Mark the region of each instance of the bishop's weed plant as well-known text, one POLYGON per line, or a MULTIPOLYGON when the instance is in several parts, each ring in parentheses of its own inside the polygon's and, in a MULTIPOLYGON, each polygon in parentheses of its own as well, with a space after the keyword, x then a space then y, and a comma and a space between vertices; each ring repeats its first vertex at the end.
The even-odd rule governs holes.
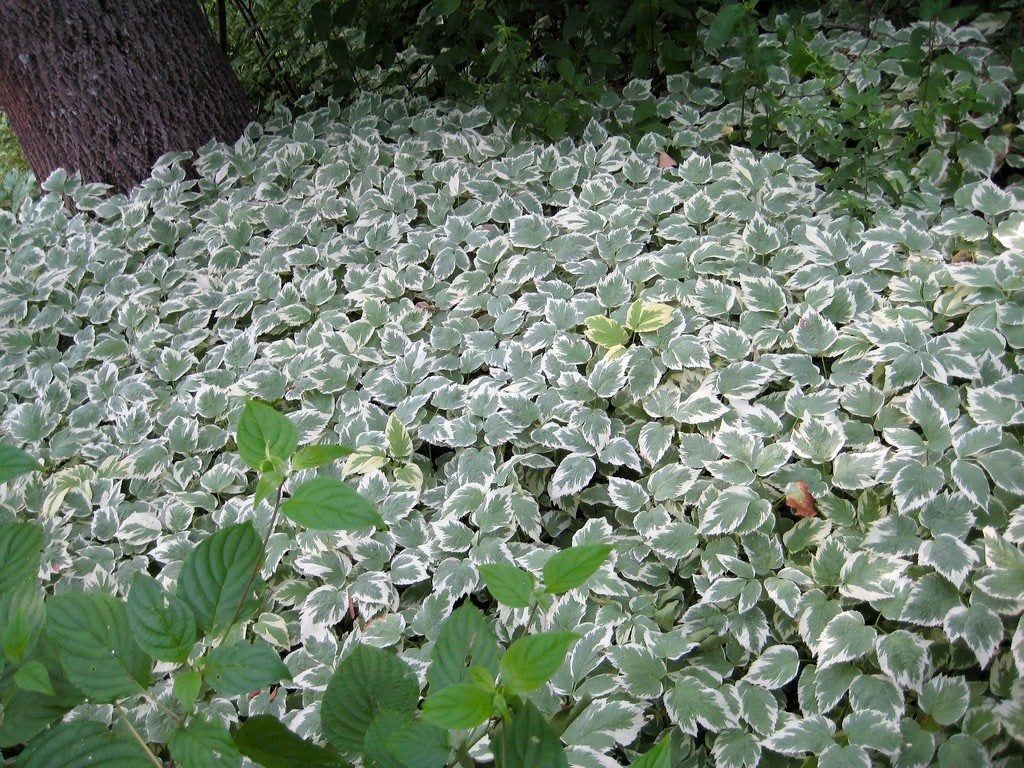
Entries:
POLYGON ((0 215, 0 433, 43 465, 0 483, 0 522, 30 557, 8 577, 24 588, 0 615, 10 636, 0 686, 4 758, 26 762, 50 736, 110 743, 152 766, 127 723, 160 761, 188 765, 174 750, 269 766, 329 764, 481 768, 495 762, 573 768, 1021 768, 1024 733, 1024 369, 1024 190, 1019 179, 1022 69, 995 44, 999 13, 958 20, 955 7, 926 18, 856 24, 830 12, 738 20, 731 36, 698 28, 706 64, 659 80, 637 80, 600 102, 576 139, 529 141, 485 109, 405 95, 367 95, 300 115, 281 110, 232 144, 164 158, 131 196, 114 196, 59 172, 42 182, 44 194, 0 215), (90 680, 78 623, 96 618, 128 662, 90 680), (739 51, 753 39, 767 65, 753 73, 739 51), (230 601, 202 585, 231 571, 230 601), (652 128, 626 139, 617 128, 637 121, 652 128), (838 175, 845 160, 872 171, 838 175))

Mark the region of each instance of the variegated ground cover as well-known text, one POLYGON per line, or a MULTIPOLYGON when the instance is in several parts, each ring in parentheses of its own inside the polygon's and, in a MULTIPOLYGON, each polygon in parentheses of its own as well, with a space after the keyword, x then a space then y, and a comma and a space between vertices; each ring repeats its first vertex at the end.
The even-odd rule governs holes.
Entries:
MULTIPOLYGON (((832 129, 815 80, 772 73, 782 105, 778 154, 728 148, 723 135, 758 103, 725 103, 713 86, 732 64, 726 60, 653 94, 670 135, 630 144, 593 122, 582 143, 515 143, 483 110, 367 96, 349 108, 278 117, 231 146, 201 152, 196 182, 169 156, 128 200, 54 175, 43 199, 0 221, 2 433, 44 459, 49 473, 0 488, 4 517, 27 516, 46 526, 48 577, 57 591, 71 582, 124 592, 135 572, 147 570, 172 584, 191 547, 220 526, 248 519, 266 528, 270 507, 256 506, 230 438, 246 395, 291 411, 306 441, 327 438, 361 447, 345 468, 384 516, 389 529, 366 536, 298 530, 273 534, 265 574, 272 592, 255 630, 283 653, 294 678, 286 692, 215 700, 206 714, 226 720, 272 711, 304 735, 319 733, 317 705, 339 657, 355 642, 395 648, 422 672, 440 621, 464 598, 486 605, 507 639, 528 614, 490 603, 475 565, 510 561, 537 573, 559 545, 609 542, 615 555, 583 592, 563 595, 539 615, 545 629, 574 629, 584 636, 537 703, 549 712, 582 699, 591 702, 562 734, 573 766, 619 766, 673 728, 690 765, 798 765, 843 766, 1019 766, 1024 727, 1024 457, 1021 424, 1024 420, 1024 189, 991 182, 1010 146, 1008 132, 985 115, 971 116, 983 138, 943 121, 932 149, 905 171, 894 156, 889 189, 854 178, 834 193, 823 189, 813 137, 832 129), (666 141, 677 149, 678 168, 656 167, 666 141), (850 196, 867 202, 868 214, 850 215, 850 196)), ((877 83, 894 121, 914 101, 917 86, 869 53, 907 44, 913 32, 880 25, 869 35, 824 27, 811 46, 824 60, 848 62, 851 94, 877 83)), ((985 28, 931 26, 940 47, 959 52, 990 99, 1008 104, 1021 85, 985 44, 985 28)), ((653 95, 638 81, 606 113, 623 117, 653 95)), ((154 739, 170 727, 160 711, 141 702, 133 712, 154 739)))

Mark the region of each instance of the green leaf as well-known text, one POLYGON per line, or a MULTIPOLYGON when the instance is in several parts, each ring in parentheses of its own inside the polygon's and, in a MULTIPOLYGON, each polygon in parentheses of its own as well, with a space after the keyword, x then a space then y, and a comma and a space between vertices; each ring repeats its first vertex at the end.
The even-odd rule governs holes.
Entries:
POLYGON ((675 761, 671 733, 663 736, 657 744, 641 756, 636 759, 630 764, 630 768, 673 768, 675 761))
POLYGON ((172 688, 173 694, 187 711, 191 711, 194 707, 199 695, 202 685, 202 675, 196 670, 184 670, 176 674, 173 679, 172 688))
POLYGON ((557 595, 562 594, 583 585, 603 564, 613 549, 611 545, 584 545, 566 548, 556 553, 546 561, 543 570, 545 588, 548 593, 557 595))
POLYGON ((233 736, 234 744, 242 754, 265 768, 346 768, 349 764, 330 748, 318 746, 301 738, 274 717, 269 715, 260 715, 247 719, 233 736))
POLYGON ((290 419, 267 404, 251 399, 245 405, 237 427, 236 442, 240 457, 251 468, 262 471, 275 468, 288 460, 296 450, 298 439, 298 431, 290 419))
POLYGON ((742 3, 732 3, 722 7, 713 20, 709 27, 706 42, 706 48, 712 51, 716 50, 729 41, 737 25, 746 13, 742 3))
POLYGON ((528 693, 538 688, 551 678, 561 665, 570 647, 580 638, 578 634, 571 632, 547 632, 526 636, 515 641, 505 652, 500 662, 502 682, 512 690, 518 693, 528 693))
POLYGON ((476 727, 490 718, 494 712, 492 692, 471 683, 461 683, 448 686, 428 696, 423 704, 423 717, 428 721, 448 729, 467 729, 476 727))
POLYGON ((56 695, 47 670, 41 662, 35 660, 31 660, 22 665, 15 673, 14 679, 18 687, 26 691, 30 691, 52 696, 56 695))
POLYGON ((22 450, 14 446, 0 443, 0 483, 4 483, 29 472, 42 469, 41 463, 22 450))
POLYGON ((244 615, 242 603, 249 602, 253 592, 253 576, 264 557, 263 545, 252 522, 244 522, 223 528, 201 542, 186 558, 179 576, 179 596, 192 610, 199 627, 208 634, 216 634, 226 629, 244 615))
POLYGON ((170 753, 176 765, 182 768, 240 768, 242 757, 232 740, 230 732, 221 724, 194 718, 185 727, 177 729, 170 734, 167 742, 170 753))
POLYGON ((495 757, 494 768, 568 768, 569 764, 561 742, 543 716, 531 702, 526 701, 520 711, 514 715, 510 723, 491 739, 495 757))
POLYGON ((283 472, 276 470, 265 471, 260 473, 254 493, 253 506, 257 506, 262 502, 275 496, 283 484, 286 478, 283 472))
POLYGON ((354 452, 351 448, 340 445, 315 444, 302 447, 296 452, 291 461, 291 467, 294 471, 319 467, 332 462, 340 458, 350 455, 354 452))
POLYGON ((82 702, 84 696, 65 676, 58 660, 57 651, 45 633, 39 640, 34 651, 34 660, 40 661, 49 671, 50 682, 55 691, 54 695, 25 690, 18 685, 14 679, 17 669, 10 665, 0 673, 0 705, 3 709, 3 717, 0 721, 0 747, 8 747, 27 742, 52 723, 60 720, 64 714, 82 702))
POLYGON ((41 526, 30 523, 15 522, 0 525, 0 596, 6 595, 14 586, 26 581, 36 582, 40 566, 44 535, 41 526))
POLYGON ((135 694, 148 687, 150 679, 150 661, 135 643, 129 622, 125 603, 107 594, 88 592, 68 592, 51 597, 46 604, 48 633, 59 650, 60 661, 70 681, 81 689, 93 702, 106 703, 135 694))
POLYGON ((500 604, 516 608, 524 608, 530 606, 533 600, 535 581, 531 573, 510 564, 496 563, 479 565, 478 570, 489 592, 500 604))
POLYGON ((481 611, 470 603, 466 602, 450 614, 442 625, 431 651, 431 663, 426 676, 431 692, 436 692, 449 685, 470 682, 471 678, 470 667, 479 667, 488 670, 492 676, 497 673, 501 651, 491 624, 481 611))
POLYGON ((616 320, 600 315, 596 315, 585 319, 586 330, 585 334, 587 338, 600 346, 608 349, 625 344, 629 338, 629 334, 616 320))
POLYGON ((3 654, 15 664, 21 664, 29 650, 35 630, 30 612, 24 604, 13 604, 13 601, 22 602, 22 596, 35 594, 39 596, 37 610, 42 611, 43 603, 38 589, 30 591, 25 587, 35 587, 35 585, 27 585, 10 593, 11 603, 3 607, 2 603, 7 601, 0 598, 0 610, 4 609, 10 616, 6 627, 3 632, 3 654))
POLYGON ((665 304, 655 303, 648 303, 638 300, 633 302, 627 312, 626 321, 626 327, 638 333, 650 333, 658 330, 671 322, 673 312, 672 307, 665 304))
POLYGON ((364 760, 375 768, 444 768, 450 752, 446 731, 423 720, 412 720, 410 714, 384 710, 372 720, 365 735, 364 760))
POLYGON ((111 731, 99 722, 81 720, 57 725, 47 730, 31 741, 19 756, 15 765, 19 768, 152 768, 152 764, 143 748, 128 735, 111 731))
POLYGON ((327 687, 321 707, 321 719, 325 736, 328 742, 344 754, 358 753, 363 750, 364 738, 373 720, 381 711, 388 710, 410 719, 416 709, 419 698, 419 685, 413 670, 394 654, 371 646, 359 645, 339 664, 327 687))
POLYGON ((128 599, 128 609, 130 624, 137 643, 146 653, 161 661, 181 663, 187 660, 189 653, 196 641, 196 624, 192 612, 184 602, 174 595, 166 594, 154 578, 141 572, 135 576, 128 599))
POLYGON ((266 641, 257 639, 251 643, 242 641, 228 645, 221 645, 211 651, 206 658, 204 679, 220 694, 226 696, 241 695, 291 678, 290 672, 275 649, 266 641))
POLYGON ((281 511, 292 520, 307 528, 322 530, 355 530, 371 526, 383 530, 385 526, 383 519, 370 502, 358 494, 356 490, 343 481, 328 477, 317 477, 302 483, 281 506, 281 511))

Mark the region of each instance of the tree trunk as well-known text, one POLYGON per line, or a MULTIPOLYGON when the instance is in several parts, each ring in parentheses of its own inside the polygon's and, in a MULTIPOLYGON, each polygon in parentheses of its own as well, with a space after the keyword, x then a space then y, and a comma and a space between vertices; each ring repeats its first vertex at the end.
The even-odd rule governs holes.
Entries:
POLYGON ((221 49, 216 45, 198 0, 0 0, 0 108, 5 112, 35 174, 42 180, 58 167, 81 172, 84 181, 108 183, 125 192, 148 176, 155 160, 164 152, 195 149, 212 139, 234 141, 254 115, 249 102, 221 49))

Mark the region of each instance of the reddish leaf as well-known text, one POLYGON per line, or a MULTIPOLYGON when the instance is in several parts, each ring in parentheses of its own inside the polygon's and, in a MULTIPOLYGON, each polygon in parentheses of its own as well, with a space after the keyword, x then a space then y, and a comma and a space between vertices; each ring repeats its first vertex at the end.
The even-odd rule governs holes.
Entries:
POLYGON ((785 498, 786 505, 794 510, 795 514, 800 517, 816 517, 817 511, 814 498, 805 481, 798 481, 795 485, 795 489, 788 492, 785 498))
POLYGON ((661 152, 658 160, 657 167, 660 169, 673 168, 678 166, 678 162, 665 152, 661 152))

